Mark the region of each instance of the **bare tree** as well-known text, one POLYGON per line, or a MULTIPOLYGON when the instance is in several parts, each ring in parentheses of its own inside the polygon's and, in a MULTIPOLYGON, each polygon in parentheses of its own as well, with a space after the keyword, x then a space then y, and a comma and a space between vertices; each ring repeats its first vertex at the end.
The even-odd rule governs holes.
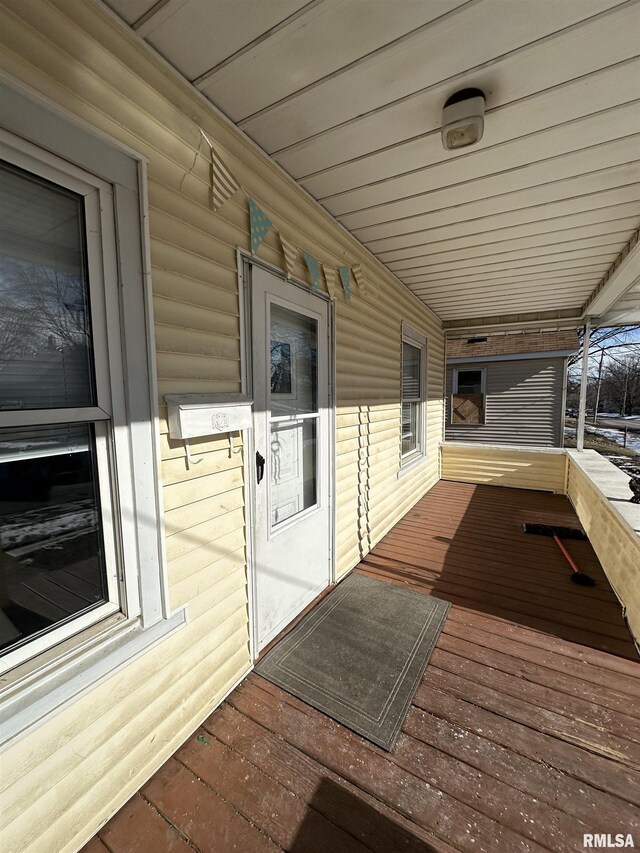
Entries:
POLYGON ((607 362, 603 372, 602 385, 602 395, 607 401, 610 407, 615 407, 622 416, 633 414, 640 409, 640 355, 626 355, 621 358, 611 359, 607 362))
POLYGON ((0 357, 7 359, 36 354, 40 350, 51 346, 61 349, 86 349, 89 330, 84 280, 76 275, 45 266, 24 265, 18 262, 7 262, 2 266, 0 287, 2 295, 3 308, 0 318, 0 357))
MULTIPOLYGON (((589 351, 590 355, 598 355, 604 347, 620 347, 625 346, 637 340, 640 332, 640 325, 628 325, 626 326, 604 327, 592 331, 590 337, 589 351)), ((579 351, 568 359, 569 368, 581 362, 583 351, 584 329, 579 329, 578 333, 580 345, 579 351)))
POLYGON ((3 300, 2 316, 0 318, 0 359, 4 360, 23 356, 28 346, 31 325, 29 312, 25 311, 11 299, 3 300))

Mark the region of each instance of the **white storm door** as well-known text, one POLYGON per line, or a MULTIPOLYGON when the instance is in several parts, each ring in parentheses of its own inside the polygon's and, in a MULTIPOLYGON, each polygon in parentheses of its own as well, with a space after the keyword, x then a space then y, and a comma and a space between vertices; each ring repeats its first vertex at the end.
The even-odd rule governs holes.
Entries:
POLYGON ((254 421, 254 592, 257 647, 262 648, 275 636, 330 583, 330 434, 328 306, 326 301, 254 265, 252 269, 252 342, 254 421))

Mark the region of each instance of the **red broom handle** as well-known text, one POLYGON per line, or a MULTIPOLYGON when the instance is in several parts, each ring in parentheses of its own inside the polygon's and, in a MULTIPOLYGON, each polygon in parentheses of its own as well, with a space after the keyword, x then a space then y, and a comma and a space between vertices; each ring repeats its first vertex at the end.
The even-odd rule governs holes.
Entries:
POLYGON ((555 541, 561 550, 573 571, 575 573, 580 573, 580 570, 566 549, 561 540, 556 533, 553 533, 553 537, 555 541))

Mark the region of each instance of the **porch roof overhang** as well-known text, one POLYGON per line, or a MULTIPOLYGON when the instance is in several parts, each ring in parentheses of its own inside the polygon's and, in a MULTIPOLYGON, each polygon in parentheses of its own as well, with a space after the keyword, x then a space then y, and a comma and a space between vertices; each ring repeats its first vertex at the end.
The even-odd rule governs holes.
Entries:
POLYGON ((572 328, 589 316, 599 325, 640 322, 640 276, 637 231, 640 221, 640 102, 635 82, 640 74, 640 50, 637 34, 639 0, 583 0, 579 3, 485 0, 406 0, 402 4, 371 0, 242 0, 106 0, 116 13, 270 156, 456 332, 478 328, 572 328), (452 93, 472 86, 486 93, 485 133, 481 141, 468 149, 444 151, 440 137, 442 105, 452 93))

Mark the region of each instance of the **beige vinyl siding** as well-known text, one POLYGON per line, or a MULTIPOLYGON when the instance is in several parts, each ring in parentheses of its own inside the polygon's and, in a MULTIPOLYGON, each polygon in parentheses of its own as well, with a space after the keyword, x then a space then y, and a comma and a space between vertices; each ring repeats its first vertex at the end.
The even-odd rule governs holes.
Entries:
POLYGON ((628 503, 630 493, 626 476, 607 461, 597 456, 595 451, 584 451, 579 454, 571 450, 568 454, 568 484, 567 493, 599 559, 610 583, 623 605, 627 622, 636 642, 640 647, 640 534, 637 529, 640 507, 628 503), (635 530, 623 515, 625 511, 630 519, 632 512, 636 523, 635 530))
MULTIPOLYGON (((210 210, 207 159, 197 155, 200 123, 242 183, 293 241, 328 264, 362 263, 369 285, 364 297, 354 284, 351 304, 338 295, 336 325, 337 571, 342 576, 438 478, 438 445, 442 438, 443 335, 440 321, 262 155, 171 73, 97 4, 67 0, 7 0, 0 13, 3 70, 91 127, 124 143, 148 158, 149 225, 156 335, 163 490, 171 606, 189 605, 189 625, 43 724, 3 754, 0 785, 3 807, 1 830, 4 853, 36 853, 74 850, 117 810, 219 702, 250 667, 245 545, 247 538, 242 454, 229 456, 227 436, 191 441, 191 451, 202 464, 186 469, 182 444, 168 439, 164 393, 238 391, 241 387, 240 313, 235 247, 249 248, 247 198, 240 192, 216 215, 210 210), (408 321, 428 338, 428 399, 427 460, 400 480, 400 345, 402 321, 408 321)), ((283 262, 277 234, 270 232, 258 256, 282 269, 283 262)), ((298 263, 295 275, 307 281, 306 270, 298 263)))
POLYGON ((337 568, 339 577, 355 565, 415 501, 419 492, 438 479, 438 438, 442 430, 442 396, 443 340, 427 316, 412 312, 412 304, 384 288, 376 292, 376 298, 337 303, 336 357, 337 391, 337 568), (427 457, 414 471, 398 480, 400 457, 400 421, 401 329, 403 320, 427 336, 427 457))
POLYGON ((543 447, 560 447, 562 443, 562 415, 564 364, 564 358, 513 359, 512 360, 447 364, 446 410, 445 440, 466 441, 476 441, 489 444, 513 444, 543 447), (485 423, 476 425, 451 424, 451 398, 453 383, 453 373, 454 369, 467 370, 484 369, 486 382, 485 411, 485 423))
POLYGON ((565 487, 567 461, 565 453, 560 450, 535 451, 524 447, 499 447, 468 443, 457 443, 447 442, 441 446, 442 462, 442 479, 454 481, 550 491, 564 493, 565 487))

